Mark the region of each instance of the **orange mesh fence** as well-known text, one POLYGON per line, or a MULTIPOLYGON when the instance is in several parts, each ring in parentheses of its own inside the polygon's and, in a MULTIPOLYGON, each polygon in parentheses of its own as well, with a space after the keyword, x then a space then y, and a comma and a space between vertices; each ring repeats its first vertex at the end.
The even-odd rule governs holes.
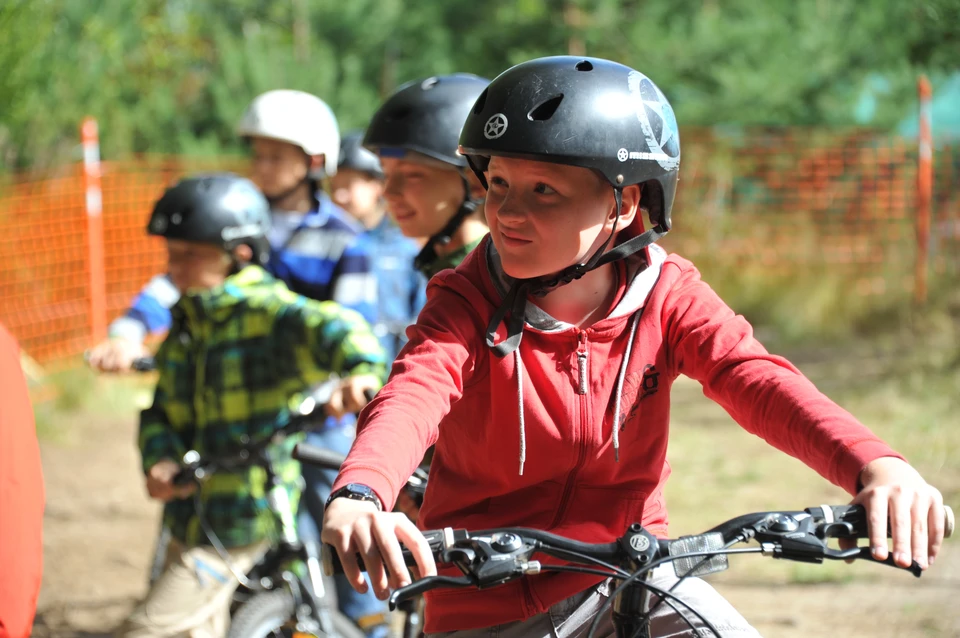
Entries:
MULTIPOLYGON (((852 290, 865 296, 911 292, 917 248, 915 210, 918 157, 916 141, 892 138, 867 131, 726 130, 683 130, 683 165, 674 216, 674 231, 663 241, 666 246, 696 261, 705 257, 735 265, 749 264, 788 274, 802 270, 839 273, 856 283, 852 290)), ((5 258, 0 265, 0 319, 19 339, 26 352, 43 363, 78 354, 91 345, 92 321, 87 229, 82 172, 78 165, 53 176, 19 175, 0 185, 0 247, 5 258)), ((154 200, 179 176, 200 170, 245 169, 242 158, 209 159, 161 158, 102 164, 104 259, 107 321, 120 314, 140 288, 163 268, 163 243, 145 236, 144 228, 154 200)), ((940 146, 935 149, 930 248, 930 260, 934 273, 960 274, 960 147, 940 146)))
POLYGON ((783 272, 813 267, 839 269, 857 280, 863 293, 883 293, 888 285, 910 286, 915 243, 912 216, 916 174, 916 144, 857 132, 842 135, 812 131, 779 130, 746 135, 697 130, 683 140, 684 157, 675 216, 675 231, 663 243, 692 259, 705 254, 724 261, 755 265, 783 272), (904 278, 901 282, 886 270, 900 271, 904 278))
MULTIPOLYGON (((23 174, 7 180, 0 187, 0 254, 5 255, 0 265, 0 319, 18 339, 24 351, 39 362, 49 362, 78 354, 90 347, 92 326, 87 214, 82 169, 79 165, 68 167, 58 176, 23 174)), ((239 169, 236 158, 207 160, 152 158, 122 163, 102 162, 104 261, 108 320, 120 314, 143 284, 164 268, 163 243, 145 234, 146 223, 152 206, 164 189, 182 175, 200 171, 239 169)))

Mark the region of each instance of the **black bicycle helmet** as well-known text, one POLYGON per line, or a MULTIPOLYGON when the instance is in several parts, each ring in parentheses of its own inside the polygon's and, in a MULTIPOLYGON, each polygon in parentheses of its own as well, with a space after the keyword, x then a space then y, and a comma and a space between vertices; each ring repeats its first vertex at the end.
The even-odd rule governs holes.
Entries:
POLYGON ((450 75, 432 77, 403 84, 375 113, 364 136, 363 145, 381 157, 403 157, 409 152, 416 152, 459 169, 464 188, 464 199, 457 211, 440 231, 429 239, 414 262, 419 270, 437 258, 434 245, 448 243, 465 218, 476 210, 482 200, 471 197, 469 183, 463 171, 467 168, 467 161, 458 151, 460 131, 477 98, 489 84, 489 80, 470 74, 459 73, 450 75))
POLYGON ((487 342, 501 357, 518 347, 522 333, 523 309, 527 293, 540 294, 579 278, 595 268, 643 250, 669 231, 680 165, 679 131, 673 109, 659 88, 643 74, 620 63, 594 58, 560 56, 535 59, 515 66, 498 76, 478 98, 464 125, 460 139, 460 151, 486 186, 483 174, 492 155, 571 165, 591 169, 602 175, 614 189, 619 217, 623 187, 642 184, 641 208, 647 211, 652 228, 607 250, 617 234, 616 226, 604 245, 584 263, 572 266, 552 276, 515 282, 488 328, 487 342), (509 309, 508 340, 495 346, 495 331, 509 309))
POLYGON ((148 234, 167 238, 216 245, 229 252, 240 245, 249 245, 253 251, 253 262, 264 266, 269 258, 269 243, 267 237, 271 223, 269 204, 262 194, 250 180, 228 173, 185 178, 167 190, 154 207, 148 226, 148 234))
POLYGON ((359 171, 377 179, 384 179, 384 174, 378 156, 362 146, 364 134, 361 130, 346 134, 342 137, 341 142, 338 169, 349 169, 359 171))

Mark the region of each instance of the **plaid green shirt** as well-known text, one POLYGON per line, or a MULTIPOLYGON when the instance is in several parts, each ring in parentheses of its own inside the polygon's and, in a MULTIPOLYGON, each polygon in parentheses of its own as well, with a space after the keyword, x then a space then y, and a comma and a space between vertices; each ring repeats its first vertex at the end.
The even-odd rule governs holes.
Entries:
MULTIPOLYGON (((362 316, 333 302, 315 302, 295 294, 259 267, 248 266, 215 289, 185 296, 171 309, 173 324, 156 357, 159 376, 153 406, 142 412, 139 437, 144 472, 164 458, 179 461, 190 448, 209 459, 236 452, 241 441, 259 441, 286 422, 291 399, 336 372, 341 376, 369 373, 386 378, 386 355, 362 316)), ((200 494, 208 522, 226 547, 242 546, 267 538, 277 531, 277 522, 267 508, 263 468, 216 472, 203 483, 200 494)), ((190 545, 208 543, 195 512, 193 497, 167 503, 163 515, 175 538, 190 545)), ((293 437, 268 449, 278 476, 286 486, 293 504, 298 503, 300 467, 289 455, 294 442, 293 437)))
POLYGON ((479 245, 483 238, 482 237, 446 255, 440 256, 435 260, 420 270, 428 279, 445 269, 455 268, 462 262, 471 251, 479 245))

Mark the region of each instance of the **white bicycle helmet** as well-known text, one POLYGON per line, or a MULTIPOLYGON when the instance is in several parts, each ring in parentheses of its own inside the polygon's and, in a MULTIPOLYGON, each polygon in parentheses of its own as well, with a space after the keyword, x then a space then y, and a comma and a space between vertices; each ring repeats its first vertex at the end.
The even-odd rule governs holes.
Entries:
POLYGON ((238 136, 268 138, 290 143, 300 147, 309 155, 325 155, 323 174, 311 175, 316 178, 329 177, 336 173, 340 147, 340 137, 338 123, 330 107, 320 98, 301 90, 270 90, 255 98, 241 118, 236 130, 238 136))

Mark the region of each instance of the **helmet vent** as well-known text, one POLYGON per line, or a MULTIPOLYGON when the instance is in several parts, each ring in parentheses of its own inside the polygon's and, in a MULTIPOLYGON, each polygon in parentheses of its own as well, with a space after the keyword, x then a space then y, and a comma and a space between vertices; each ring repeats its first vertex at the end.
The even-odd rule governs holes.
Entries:
POLYGON ((528 119, 532 121, 544 121, 548 120, 553 116, 565 96, 560 94, 552 97, 542 102, 531 110, 528 114, 528 119))
POLYGON ((587 60, 582 60, 575 65, 576 70, 583 72, 593 71, 593 66, 591 62, 587 60))
POLYGON ((473 114, 479 114, 483 109, 485 105, 485 101, 489 90, 485 89, 480 95, 475 103, 473 110, 473 114))
POLYGON ((439 84, 439 80, 436 76, 432 76, 422 81, 421 85, 421 89, 425 91, 431 89, 439 84))

